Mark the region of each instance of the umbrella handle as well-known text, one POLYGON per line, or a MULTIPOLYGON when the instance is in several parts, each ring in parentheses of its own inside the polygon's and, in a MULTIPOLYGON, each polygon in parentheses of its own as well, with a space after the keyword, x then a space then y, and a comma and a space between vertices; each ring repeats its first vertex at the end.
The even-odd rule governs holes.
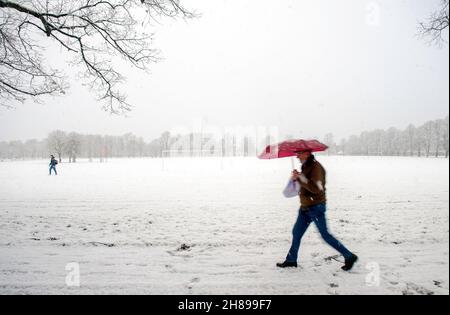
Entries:
POLYGON ((296 169, 295 168, 295 161, 293 157, 291 157, 291 160, 292 170, 296 169))

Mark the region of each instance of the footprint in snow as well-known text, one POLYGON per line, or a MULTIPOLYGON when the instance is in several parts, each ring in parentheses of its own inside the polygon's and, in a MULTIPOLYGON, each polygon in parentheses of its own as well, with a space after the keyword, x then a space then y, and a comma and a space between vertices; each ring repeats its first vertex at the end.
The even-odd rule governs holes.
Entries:
POLYGON ((187 251, 191 249, 191 246, 184 244, 183 244, 176 250, 179 251, 187 251))
POLYGON ((111 247, 109 248, 114 247, 117 246, 113 243, 109 243, 95 242, 94 242, 90 242, 88 243, 96 247, 100 245, 100 246, 111 247))
POLYGON ((189 283, 185 285, 188 290, 192 290, 193 289, 193 285, 196 283, 200 282, 200 278, 193 278, 189 283))
POLYGON ((327 262, 336 261, 337 261, 342 263, 343 262, 339 260, 340 256, 341 255, 332 255, 334 256, 329 256, 323 259, 327 262))
POLYGON ((434 295, 435 293, 423 287, 413 283, 407 283, 406 286, 406 290, 405 288, 402 292, 403 295, 412 295, 416 294, 425 295, 434 295))

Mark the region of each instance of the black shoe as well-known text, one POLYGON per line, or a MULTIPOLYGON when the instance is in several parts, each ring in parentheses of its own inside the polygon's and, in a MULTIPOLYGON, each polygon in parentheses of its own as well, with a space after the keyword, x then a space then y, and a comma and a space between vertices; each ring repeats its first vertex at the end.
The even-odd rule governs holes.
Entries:
POLYGON ((358 258, 356 255, 352 255, 349 259, 345 259, 345 264, 346 265, 342 266, 342 270, 346 271, 350 271, 353 267, 353 265, 357 262, 358 258))
POLYGON ((286 261, 282 263, 277 263, 277 267, 282 268, 297 268, 297 262, 290 262, 286 261))

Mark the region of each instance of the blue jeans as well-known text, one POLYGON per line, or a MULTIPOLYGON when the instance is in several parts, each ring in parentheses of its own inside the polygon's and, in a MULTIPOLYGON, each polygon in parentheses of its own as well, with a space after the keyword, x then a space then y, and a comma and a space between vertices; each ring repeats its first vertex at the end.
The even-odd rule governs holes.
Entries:
POLYGON ((293 238, 291 247, 287 256, 286 260, 290 262, 297 262, 298 258, 298 254, 302 237, 311 223, 311 221, 315 223, 322 237, 325 241, 327 243, 336 250, 343 255, 345 259, 350 258, 353 254, 342 244, 328 232, 325 214, 326 210, 326 205, 323 203, 310 207, 308 211, 303 211, 300 209, 298 218, 294 226, 293 231, 293 238))
POLYGON ((51 165, 49 169, 49 174, 50 176, 53 169, 56 176, 57 174, 57 173, 55 165, 51 165))

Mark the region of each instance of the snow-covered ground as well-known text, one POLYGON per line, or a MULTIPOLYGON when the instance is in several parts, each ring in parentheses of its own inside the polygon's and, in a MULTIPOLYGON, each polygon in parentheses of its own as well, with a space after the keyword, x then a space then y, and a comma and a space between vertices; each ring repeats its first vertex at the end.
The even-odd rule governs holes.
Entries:
POLYGON ((329 223, 331 232, 348 247, 360 256, 360 260, 351 273, 341 271, 336 253, 321 240, 314 225, 305 235, 302 245, 300 259, 301 268, 294 270, 277 270, 275 263, 283 260, 290 245, 292 227, 297 215, 298 199, 284 199, 281 193, 291 169, 290 159, 263 161, 252 158, 202 159, 114 159, 104 163, 81 161, 75 164, 58 164, 59 176, 47 176, 47 161, 0 162, 0 294, 326 294, 449 294, 449 160, 387 157, 319 157, 328 171, 329 223), (80 268, 80 287, 66 286, 66 264, 76 262, 80 268))

